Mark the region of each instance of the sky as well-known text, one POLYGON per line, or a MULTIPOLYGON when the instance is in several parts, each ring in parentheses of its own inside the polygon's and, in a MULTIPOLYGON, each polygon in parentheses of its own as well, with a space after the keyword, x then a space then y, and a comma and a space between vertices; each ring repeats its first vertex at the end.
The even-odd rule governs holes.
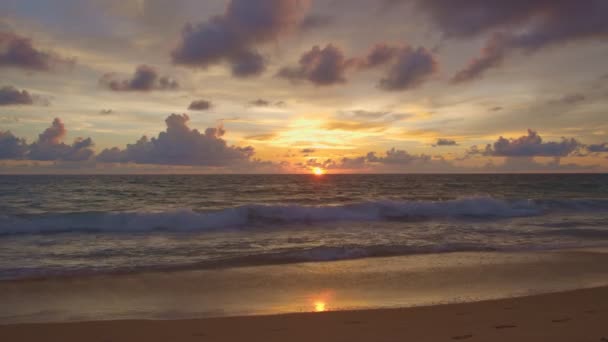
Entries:
POLYGON ((310 173, 316 168, 336 173, 608 172, 608 1, 600 0, 220 0, 3 0, 0 4, 0 173, 310 173))

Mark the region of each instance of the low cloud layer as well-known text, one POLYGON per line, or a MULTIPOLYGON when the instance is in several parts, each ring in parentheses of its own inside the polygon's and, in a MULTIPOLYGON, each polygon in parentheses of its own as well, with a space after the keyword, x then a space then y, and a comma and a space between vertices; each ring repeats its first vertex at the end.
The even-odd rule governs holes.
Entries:
POLYGON ((199 24, 188 24, 183 28, 180 42, 172 52, 172 59, 175 64, 193 67, 204 68, 221 63, 228 63, 231 67, 233 76, 244 77, 258 75, 266 69, 266 62, 263 56, 256 50, 258 45, 274 40, 298 28, 307 13, 310 4, 310 0, 230 0, 223 15, 213 17, 199 24))
POLYGON ((529 129, 527 135, 516 138, 512 138, 508 139, 501 136, 497 141, 492 144, 488 144, 483 150, 476 146, 472 147, 468 153, 472 155, 477 155, 503 157, 565 157, 572 154, 586 146, 572 138, 563 138, 558 142, 551 141, 545 142, 537 132, 529 129))
POLYGON ((10 67, 23 69, 31 71, 49 71, 60 65, 71 65, 75 61, 61 57, 54 53, 41 50, 33 46, 32 42, 29 38, 23 37, 11 32, 0 32, 0 67, 10 67))
POLYGON ((28 146, 25 139, 20 138, 16 137, 9 131, 0 131, 0 159, 5 160, 10 159, 8 160, 16 159, 14 160, 23 159, 26 155, 28 150, 28 146))
POLYGON ((250 162, 255 150, 251 146, 243 147, 230 146, 222 138, 226 131, 221 127, 215 128, 208 128, 202 133, 196 129, 192 129, 187 125, 190 119, 187 114, 172 114, 165 121, 167 129, 156 137, 150 139, 144 136, 133 144, 129 144, 125 149, 115 148, 103 150, 96 159, 101 162, 122 163, 130 162, 141 164, 178 165, 203 166, 216 166, 214 167, 237 165, 244 165, 250 162))
POLYGON ((164 90, 175 90, 179 88, 179 83, 175 80, 167 76, 160 76, 157 70, 153 67, 146 65, 139 65, 136 69, 134 74, 130 79, 120 80, 117 75, 113 73, 105 74, 99 81, 101 85, 113 91, 141 91, 164 90))
POLYGON ((26 140, 15 137, 11 132, 0 132, 0 159, 22 159, 40 161, 83 161, 90 160, 94 154, 93 148, 94 144, 91 138, 76 138, 72 145, 67 145, 63 141, 67 132, 63 122, 57 117, 52 123, 52 125, 40 134, 37 140, 31 144, 27 144, 26 140))

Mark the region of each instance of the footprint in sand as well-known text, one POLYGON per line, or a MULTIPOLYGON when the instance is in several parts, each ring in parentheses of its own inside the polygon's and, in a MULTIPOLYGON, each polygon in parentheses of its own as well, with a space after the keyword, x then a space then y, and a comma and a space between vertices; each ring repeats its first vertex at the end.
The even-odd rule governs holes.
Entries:
POLYGON ((474 336, 471 334, 466 334, 468 335, 453 336, 452 339, 455 340, 462 340, 471 338, 474 336))

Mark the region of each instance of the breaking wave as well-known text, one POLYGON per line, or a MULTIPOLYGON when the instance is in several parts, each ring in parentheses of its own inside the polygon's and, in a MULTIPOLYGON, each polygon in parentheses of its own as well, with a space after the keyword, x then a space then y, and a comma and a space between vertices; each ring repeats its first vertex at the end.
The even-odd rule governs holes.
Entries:
POLYGON ((165 231, 183 232, 198 231, 214 231, 229 228, 242 229, 252 227, 279 227, 294 223, 310 223, 340 221, 405 221, 443 219, 495 219, 538 216, 557 211, 587 211, 608 210, 608 200, 504 200, 487 197, 476 197, 442 201, 373 201, 342 205, 320 206, 285 205, 250 205, 207 212, 200 212, 188 209, 160 212, 98 212, 51 214, 19 216, 0 216, 0 235, 79 232, 132 232, 165 231))

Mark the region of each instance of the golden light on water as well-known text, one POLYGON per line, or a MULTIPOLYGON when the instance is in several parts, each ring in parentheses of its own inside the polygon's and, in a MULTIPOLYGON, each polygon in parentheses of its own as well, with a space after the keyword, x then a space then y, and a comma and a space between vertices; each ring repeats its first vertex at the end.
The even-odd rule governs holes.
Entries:
POLYGON ((327 172, 323 169, 318 167, 314 167, 312 171, 314 175, 319 176, 323 175, 327 172))
POLYGON ((327 311, 326 307, 326 303, 323 301, 315 301, 314 304, 314 311, 317 312, 323 312, 327 311))

